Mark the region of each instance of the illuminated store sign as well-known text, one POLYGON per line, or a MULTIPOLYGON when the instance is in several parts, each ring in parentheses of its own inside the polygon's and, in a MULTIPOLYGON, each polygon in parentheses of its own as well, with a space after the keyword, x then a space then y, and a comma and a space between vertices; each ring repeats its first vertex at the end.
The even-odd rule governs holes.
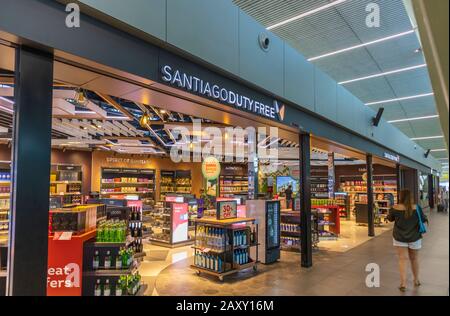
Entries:
POLYGON ((269 105, 221 86, 208 81, 172 68, 170 65, 164 65, 161 70, 163 81, 169 84, 193 93, 228 104, 236 108, 243 110, 268 118, 282 121, 284 118, 284 106, 280 106, 277 101, 273 101, 273 105, 269 105))
POLYGON ((391 160, 391 161, 400 162, 400 157, 399 155, 395 155, 388 153, 384 153, 384 158, 391 160))
POLYGON ((205 159, 202 164, 202 172, 204 177, 208 180, 214 180, 218 178, 220 174, 221 168, 221 167, 220 163, 216 157, 210 156, 205 159))

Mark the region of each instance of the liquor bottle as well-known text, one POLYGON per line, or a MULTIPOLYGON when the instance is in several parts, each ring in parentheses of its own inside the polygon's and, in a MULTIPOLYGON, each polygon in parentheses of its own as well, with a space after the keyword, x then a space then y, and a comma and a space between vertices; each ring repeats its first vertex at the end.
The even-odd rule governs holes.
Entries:
POLYGON ((93 269, 95 270, 99 268, 99 263, 100 259, 99 258, 99 254, 97 250, 96 250, 94 254, 93 261, 93 269))
POLYGON ((142 224, 140 221, 138 224, 138 233, 137 237, 142 237, 142 224))
POLYGON ((130 221, 134 221, 135 219, 135 214, 134 209, 135 208, 131 207, 130 216, 130 221))
POLYGON ((138 221, 142 221, 142 215, 140 210, 139 209, 138 207, 136 210, 136 218, 138 221))
POLYGON ((218 270, 216 271, 221 272, 222 272, 222 260, 219 255, 217 259, 218 263, 218 270))
POLYGON ((122 283, 122 279, 120 277, 117 281, 115 288, 115 296, 122 296, 122 287, 123 287, 122 283))
POLYGON ((100 279, 97 279, 94 292, 94 296, 101 296, 102 291, 101 290, 101 286, 100 279))
POLYGON ((116 257, 115 258, 115 269, 119 270, 122 269, 122 262, 121 253, 122 247, 118 252, 116 257))
POLYGON ((111 258, 110 251, 107 251, 105 258, 104 267, 106 269, 110 269, 111 267, 111 258))
POLYGON ((127 267, 128 267, 132 264, 133 260, 133 251, 130 247, 128 250, 127 248, 127 267))
POLYGON ((134 223, 132 222, 129 223, 130 232, 130 236, 133 237, 134 237, 134 223))
POLYGON ((110 288, 109 279, 106 279, 105 285, 104 286, 104 290, 103 292, 104 296, 110 296, 111 293, 110 288))

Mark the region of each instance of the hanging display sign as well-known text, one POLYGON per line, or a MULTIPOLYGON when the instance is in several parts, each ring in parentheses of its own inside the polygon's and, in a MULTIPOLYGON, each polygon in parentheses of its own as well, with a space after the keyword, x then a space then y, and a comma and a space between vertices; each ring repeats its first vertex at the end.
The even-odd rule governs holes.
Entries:
POLYGON ((234 107, 238 109, 244 110, 263 117, 281 121, 284 119, 285 107, 280 105, 276 100, 272 100, 273 104, 266 104, 268 103, 249 96, 242 93, 236 92, 236 90, 226 87, 218 83, 212 82, 204 78, 187 73, 169 65, 163 65, 161 68, 161 77, 162 81, 170 85, 187 91, 234 107))
POLYGON ((204 177, 208 180, 214 180, 218 178, 220 174, 221 168, 220 163, 217 158, 216 158, 212 156, 205 158, 202 164, 202 173, 204 177))
POLYGON ((395 155, 385 152, 384 154, 384 158, 385 158, 392 161, 399 163, 400 161, 400 157, 399 155, 395 155))
POLYGON ((237 218, 237 202, 238 201, 235 200, 231 201, 218 201, 217 204, 217 210, 216 214, 217 220, 232 219, 237 218))

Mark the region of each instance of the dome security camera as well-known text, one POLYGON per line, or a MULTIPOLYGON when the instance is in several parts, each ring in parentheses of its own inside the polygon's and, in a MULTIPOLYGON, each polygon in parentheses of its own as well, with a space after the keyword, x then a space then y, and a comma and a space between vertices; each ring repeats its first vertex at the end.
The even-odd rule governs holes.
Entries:
POLYGON ((261 33, 259 36, 259 43, 262 50, 267 51, 269 50, 270 42, 270 40, 266 33, 261 33))

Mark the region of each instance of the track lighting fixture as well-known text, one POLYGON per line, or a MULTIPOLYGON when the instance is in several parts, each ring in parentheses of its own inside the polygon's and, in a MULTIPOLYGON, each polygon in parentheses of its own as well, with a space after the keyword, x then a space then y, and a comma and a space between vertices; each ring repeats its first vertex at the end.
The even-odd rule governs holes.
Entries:
POLYGON ((77 89, 74 100, 75 100, 76 103, 80 105, 85 106, 88 104, 88 99, 85 92, 84 93, 83 89, 79 88, 80 89, 77 89))
POLYGON ((144 112, 139 121, 141 127, 146 128, 150 121, 150 117, 148 113, 146 112, 144 112))

